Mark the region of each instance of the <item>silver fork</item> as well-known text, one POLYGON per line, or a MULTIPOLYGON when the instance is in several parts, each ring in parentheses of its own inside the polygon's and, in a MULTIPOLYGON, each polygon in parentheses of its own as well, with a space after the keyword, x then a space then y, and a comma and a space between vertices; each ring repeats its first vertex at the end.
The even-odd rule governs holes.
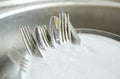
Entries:
POLYGON ((70 20, 69 14, 67 14, 63 13, 68 16, 66 18, 67 20, 69 31, 70 36, 69 34, 69 36, 72 43, 79 45, 80 45, 81 40, 78 35, 77 32, 71 23, 70 20))
POLYGON ((67 17, 65 13, 60 13, 59 16, 59 33, 60 39, 60 43, 63 44, 67 42, 71 42, 71 33, 69 27, 69 25, 67 17))
POLYGON ((56 41, 58 43, 60 43, 59 34, 59 20, 57 16, 52 16, 50 19, 48 30, 50 35, 51 36, 53 45, 55 46, 56 41))
POLYGON ((46 25, 42 25, 44 26, 37 26, 35 27, 35 31, 36 39, 39 50, 43 49, 46 50, 47 50, 48 47, 52 46, 51 38, 48 32, 46 25))
POLYGON ((60 32, 59 30, 60 38, 61 43, 71 42, 71 43, 79 45, 80 44, 80 40, 79 36, 78 36, 76 31, 74 27, 72 25, 70 21, 70 19, 69 14, 67 14, 63 12, 60 14, 59 15, 59 19, 61 23, 59 24, 59 28, 60 32))
POLYGON ((63 44, 67 42, 70 42, 70 29, 68 27, 68 23, 67 16, 66 15, 62 13, 63 14, 59 14, 59 17, 55 16, 53 16, 50 18, 49 29, 50 36, 54 39, 52 39, 53 44, 56 42, 60 44, 63 44))
POLYGON ((30 62, 29 61, 29 56, 27 56, 27 53, 25 56, 21 55, 18 51, 14 49, 15 50, 11 50, 7 55, 13 63, 19 66, 20 70, 21 71, 22 71, 26 72, 29 67, 30 62))
POLYGON ((43 57, 42 53, 41 52, 38 48, 35 40, 33 36, 29 27, 29 26, 25 27, 20 28, 21 33, 23 38, 23 40, 28 51, 29 55, 32 55, 30 56, 34 55, 43 57))

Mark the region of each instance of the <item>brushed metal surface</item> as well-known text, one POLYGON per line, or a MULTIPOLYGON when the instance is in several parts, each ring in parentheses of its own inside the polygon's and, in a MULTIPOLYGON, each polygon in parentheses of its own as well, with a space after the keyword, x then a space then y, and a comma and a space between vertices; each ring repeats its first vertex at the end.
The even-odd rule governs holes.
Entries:
MULTIPOLYGON (((101 30, 111 32, 120 35, 120 7, 119 5, 105 4, 100 3, 96 4, 88 3, 69 3, 65 2, 63 3, 59 3, 40 5, 35 5, 31 6, 16 10, 11 11, 7 13, 0 15, 0 67, 2 71, 5 68, 1 68, 4 67, 4 63, 5 63, 9 62, 4 60, 7 60, 6 53, 13 48, 15 48, 19 51, 24 52, 25 50, 24 44, 21 36, 19 28, 24 26, 29 25, 32 30, 33 31, 34 31, 33 28, 34 27, 37 25, 44 25, 44 24, 48 25, 50 17, 54 15, 58 15, 59 12, 63 11, 70 14, 71 22, 75 28, 87 28, 101 30)), ((0 72, 1 75, 0 76, 5 74, 2 72, 0 72)), ((0 79, 2 78, 1 76, 0 79)))

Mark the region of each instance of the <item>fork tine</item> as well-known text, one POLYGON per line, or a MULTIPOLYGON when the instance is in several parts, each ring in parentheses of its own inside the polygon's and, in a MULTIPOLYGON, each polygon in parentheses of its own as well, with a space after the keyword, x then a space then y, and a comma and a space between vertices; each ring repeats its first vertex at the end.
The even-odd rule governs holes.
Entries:
POLYGON ((47 49, 46 44, 46 40, 44 34, 42 26, 43 27, 42 25, 40 28, 41 36, 43 37, 41 39, 43 40, 42 44, 43 42, 43 48, 46 50, 47 49))
POLYGON ((59 36, 60 44, 63 44, 62 39, 62 26, 61 19, 61 17, 62 19, 61 14, 59 14, 59 36))
POLYGON ((31 46, 31 50, 34 50, 35 48, 35 44, 34 46, 33 41, 31 35, 32 35, 29 31, 27 27, 24 27, 25 33, 26 36, 28 41, 29 41, 29 45, 31 46))
POLYGON ((66 14, 67 26, 67 33, 68 37, 67 35, 69 42, 73 41, 71 39, 71 33, 69 23, 69 14, 66 14))
POLYGON ((28 62, 29 63, 28 59, 27 59, 16 50, 13 50, 16 52, 13 52, 14 56, 17 56, 15 57, 20 59, 20 62, 22 60, 26 62, 27 63, 28 62))
POLYGON ((23 40, 25 44, 28 51, 28 54, 31 55, 32 55, 31 51, 30 47, 31 48, 29 44, 29 40, 28 42, 27 38, 24 28, 22 28, 20 29, 23 39, 23 40))
POLYGON ((66 26, 67 28, 66 23, 66 15, 63 11, 64 19, 64 30, 65 42, 67 42, 67 29, 66 26))
POLYGON ((69 20, 69 14, 67 14, 67 19, 68 31, 68 37, 70 42, 72 42, 71 35, 70 27, 69 20))
POLYGON ((45 24, 43 28, 44 28, 45 35, 47 42, 48 46, 50 46, 51 41, 50 43, 51 39, 47 29, 47 28, 45 24))
POLYGON ((26 27, 30 38, 32 45, 33 43, 34 49, 36 47, 36 43, 34 39, 29 26, 26 27))
POLYGON ((20 69, 24 70, 25 72, 29 64, 29 61, 24 57, 16 50, 14 49, 15 50, 10 50, 12 51, 7 54, 7 55, 12 61, 14 63, 20 66, 20 69))
POLYGON ((64 17, 64 13, 63 12, 61 13, 62 19, 61 17, 62 22, 61 20, 62 26, 62 39, 65 44, 65 26, 64 17))
POLYGON ((38 26, 35 28, 36 32, 35 30, 36 34, 37 44, 39 47, 40 48, 46 49, 45 42, 43 38, 42 32, 43 32, 41 27, 39 26, 38 26))
POLYGON ((27 62, 23 60, 22 60, 20 64, 21 67, 26 68, 27 68, 27 67, 29 64, 29 62, 27 62))
POLYGON ((34 55, 38 56, 38 55, 42 57, 43 57, 40 50, 39 51, 38 47, 36 43, 36 40, 34 38, 32 34, 29 26, 25 26, 27 27, 20 28, 21 33, 23 38, 23 40, 25 44, 25 46, 29 54, 30 55, 34 55))
POLYGON ((47 36, 46 37, 45 25, 41 27, 42 29, 42 34, 45 41, 46 46, 49 46, 47 36))
POLYGON ((24 59, 24 61, 29 63, 28 59, 26 58, 22 55, 16 50, 17 53, 15 54, 18 55, 23 61, 24 59))
POLYGON ((11 59, 13 63, 18 64, 20 64, 20 61, 21 59, 19 57, 15 57, 17 56, 15 51, 12 50, 12 51, 7 54, 10 59, 11 59), (19 60, 19 59, 20 59, 20 60, 19 60))
POLYGON ((67 20, 67 16, 65 12, 64 14, 64 21, 65 33, 65 38, 66 42, 69 42, 69 38, 68 35, 69 37, 68 28, 69 28, 68 25, 67 21, 68 22, 67 20))
POLYGON ((50 35, 48 32, 47 27, 48 26, 44 25, 45 33, 46 31, 46 36, 49 46, 53 46, 50 35))
POLYGON ((35 30, 36 34, 36 37, 38 45, 40 48, 44 48, 43 45, 44 47, 43 41, 44 43, 43 37, 41 32, 41 28, 42 27, 38 26, 35 28, 36 32, 35 30))
POLYGON ((76 31, 70 21, 69 14, 68 15, 68 22, 71 34, 70 33, 70 38, 73 43, 76 44, 80 45, 80 40, 79 36, 78 36, 76 31), (74 37, 71 37, 72 36, 74 37), (75 40, 72 40, 73 39, 75 40))
POLYGON ((20 70, 26 72, 28 68, 29 64, 29 62, 24 61, 23 59, 20 64, 20 70))
POLYGON ((40 45, 42 45, 41 41, 43 41, 39 39, 41 39, 41 34, 39 26, 36 26, 35 29, 36 41, 38 42, 36 42, 38 46, 38 48, 43 46, 40 45))
POLYGON ((70 37, 70 30, 68 25, 69 23, 68 24, 68 19, 66 18, 68 18, 66 14, 66 13, 63 12, 59 14, 59 19, 60 23, 59 24, 59 29, 60 43, 62 44, 68 42, 70 37))

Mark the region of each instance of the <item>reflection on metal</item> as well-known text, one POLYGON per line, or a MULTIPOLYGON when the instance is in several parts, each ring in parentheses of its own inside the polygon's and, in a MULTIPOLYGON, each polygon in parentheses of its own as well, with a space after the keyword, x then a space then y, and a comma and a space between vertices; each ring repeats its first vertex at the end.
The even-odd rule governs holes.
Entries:
POLYGON ((7 7, 17 5, 19 5, 31 3, 40 2, 40 3, 45 1, 47 0, 42 1, 44 0, 3 0, 1 1, 0 2, 0 7, 7 7))

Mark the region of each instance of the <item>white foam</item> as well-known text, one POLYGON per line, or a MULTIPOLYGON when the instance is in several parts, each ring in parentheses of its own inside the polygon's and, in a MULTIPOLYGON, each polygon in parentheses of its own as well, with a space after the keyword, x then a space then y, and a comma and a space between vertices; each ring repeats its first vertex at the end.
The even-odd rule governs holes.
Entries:
POLYGON ((81 38, 81 42, 80 46, 69 44, 63 45, 59 45, 55 48, 50 48, 44 53, 45 57, 43 58, 37 58, 33 57, 31 65, 29 71, 25 74, 26 78, 27 79, 120 79, 120 42, 116 41, 112 39, 97 35, 87 34, 79 34, 80 38, 81 38))

